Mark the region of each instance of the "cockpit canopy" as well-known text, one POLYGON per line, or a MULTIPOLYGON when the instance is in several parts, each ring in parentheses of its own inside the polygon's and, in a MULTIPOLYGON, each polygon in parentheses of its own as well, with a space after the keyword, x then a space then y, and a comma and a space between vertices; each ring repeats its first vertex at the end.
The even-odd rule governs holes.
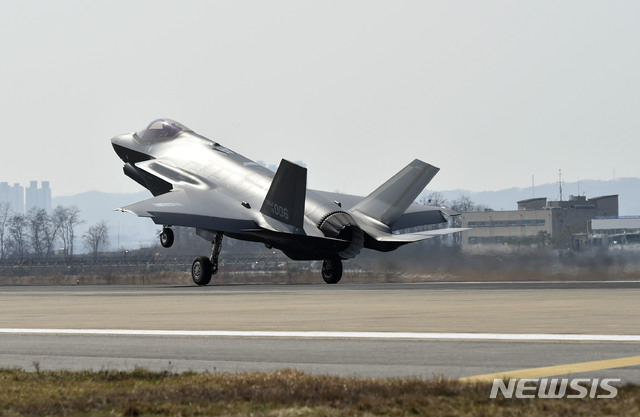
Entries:
POLYGON ((193 132, 189 128, 177 122, 170 119, 158 119, 153 121, 144 129, 135 133, 135 136, 141 141, 169 140, 173 139, 183 132, 193 132))

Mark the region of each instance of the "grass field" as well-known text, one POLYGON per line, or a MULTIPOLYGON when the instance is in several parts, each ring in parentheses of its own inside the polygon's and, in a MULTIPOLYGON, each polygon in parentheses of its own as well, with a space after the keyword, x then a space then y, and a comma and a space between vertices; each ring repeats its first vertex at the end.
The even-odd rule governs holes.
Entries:
POLYGON ((0 370, 0 416, 250 416, 404 416, 408 415, 453 416, 640 416, 640 387, 635 385, 620 386, 615 399, 489 399, 491 384, 465 384, 455 380, 435 379, 371 379, 313 376, 296 371, 286 370, 272 373, 204 374, 189 373, 177 374, 169 372, 153 373, 138 369, 132 372, 107 371, 95 372, 27 372, 19 370, 0 370))

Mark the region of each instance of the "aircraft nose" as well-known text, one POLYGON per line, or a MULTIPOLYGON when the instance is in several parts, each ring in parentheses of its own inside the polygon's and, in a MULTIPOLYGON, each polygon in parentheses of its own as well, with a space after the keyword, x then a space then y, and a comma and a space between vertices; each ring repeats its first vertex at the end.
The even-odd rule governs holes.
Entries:
POLYGON ((145 153, 144 146, 141 145, 134 139, 133 134, 123 134, 113 137, 111 140, 113 148, 119 157, 126 163, 134 163, 150 159, 150 156, 145 153))
POLYGON ((129 162, 131 150, 132 134, 123 134, 113 137, 111 140, 112 145, 114 150, 123 161, 129 162))
POLYGON ((119 145, 123 144, 126 140, 126 136, 132 136, 128 134, 124 134, 113 137, 110 142, 114 145, 119 145))

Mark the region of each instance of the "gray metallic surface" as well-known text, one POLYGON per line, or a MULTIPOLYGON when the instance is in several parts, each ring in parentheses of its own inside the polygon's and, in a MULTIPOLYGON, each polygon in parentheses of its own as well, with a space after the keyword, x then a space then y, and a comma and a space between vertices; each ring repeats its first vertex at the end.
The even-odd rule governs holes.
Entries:
POLYGON ((339 200, 328 198, 325 194, 306 189, 306 169, 283 160, 277 174, 217 143, 197 134, 179 123, 166 119, 153 121, 146 129, 137 133, 120 135, 112 139, 114 150, 125 163, 125 174, 150 190, 156 197, 122 208, 139 216, 152 218, 156 224, 183 226, 219 232, 238 239, 261 241, 270 246, 280 249, 291 258, 315 260, 342 258, 347 259, 357 255, 363 247, 387 251, 402 245, 430 237, 426 234, 398 236, 390 232, 398 229, 445 222, 440 209, 412 204, 415 199, 437 172, 437 168, 416 159, 364 199, 349 197, 347 207, 342 208, 339 200), (395 223, 400 226, 392 230, 395 223), (345 214, 334 215, 337 211, 345 214))

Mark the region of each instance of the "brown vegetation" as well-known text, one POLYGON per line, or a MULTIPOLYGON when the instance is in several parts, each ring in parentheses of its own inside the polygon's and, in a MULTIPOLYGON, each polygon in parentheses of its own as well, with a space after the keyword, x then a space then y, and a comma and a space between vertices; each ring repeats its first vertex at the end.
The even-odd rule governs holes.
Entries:
POLYGON ((572 415, 595 416, 640 416, 640 387, 631 384, 620 388, 615 399, 489 399, 491 385, 487 383, 470 384, 439 378, 425 380, 412 378, 392 379, 367 379, 308 375, 298 371, 286 370, 270 373, 216 374, 174 374, 170 372, 154 373, 141 370, 130 372, 107 371, 97 372, 40 372, 36 364, 36 372, 9 370, 0 371, 0 416, 88 415, 97 416, 191 416, 214 415, 232 416, 243 415, 266 416, 376 416, 424 415, 441 416, 559 416, 572 415))
MULTIPOLYGON (((579 274, 564 273, 552 274, 544 274, 528 271, 481 271, 470 269, 463 269, 455 271, 414 271, 379 273, 362 273, 345 271, 341 283, 406 283, 429 282, 542 281, 568 281, 579 280, 583 281, 604 280, 640 280, 640 273, 624 273, 614 276, 593 272, 587 272, 579 274)), ((57 274, 50 276, 40 276, 0 277, 0 285, 52 285, 56 286, 75 285, 194 285, 189 272, 166 271, 150 273, 144 272, 124 274, 100 271, 85 275, 69 275, 57 274)), ((212 279, 212 285, 247 284, 314 284, 323 283, 318 273, 308 271, 257 273, 226 273, 222 271, 212 279)))
MULTIPOLYGON (((485 281, 603 280, 640 280, 640 258, 633 252, 556 253, 549 251, 538 251, 523 253, 502 253, 466 254, 456 248, 433 245, 414 248, 402 248, 392 253, 382 254, 365 251, 356 259, 345 261, 343 282, 360 283, 370 282, 485 281)), ((191 256, 169 256, 163 252, 151 251, 144 256, 140 254, 134 255, 104 256, 96 262, 91 256, 78 256, 71 260, 42 261, 28 260, 18 263, 5 262, 0 264, 0 285, 57 285, 94 284, 143 285, 153 284, 168 285, 190 285, 191 256)), ((213 284, 256 283, 319 283, 321 262, 298 262, 289 260, 278 252, 240 254, 223 253, 222 265, 218 274, 213 279, 213 284)))

